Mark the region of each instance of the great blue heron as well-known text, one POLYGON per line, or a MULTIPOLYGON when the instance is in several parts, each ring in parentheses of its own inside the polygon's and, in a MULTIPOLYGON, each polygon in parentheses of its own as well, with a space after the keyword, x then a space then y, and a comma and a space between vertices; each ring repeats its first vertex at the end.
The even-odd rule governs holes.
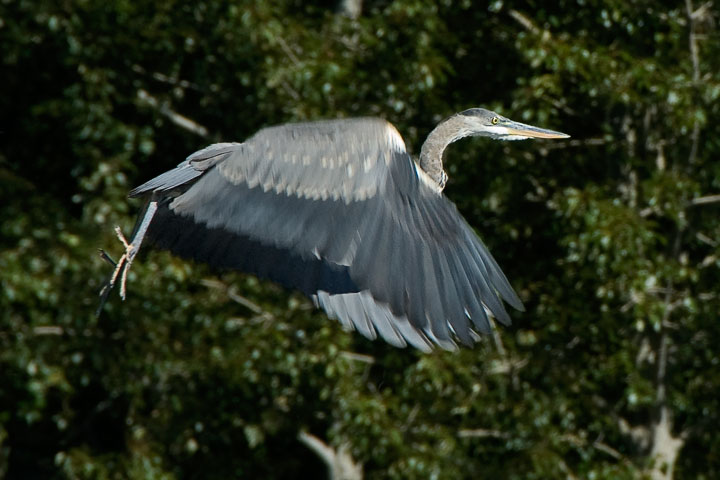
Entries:
POLYGON ((482 108, 472 108, 446 118, 431 132, 422 147, 418 163, 411 158, 398 131, 387 121, 376 118, 345 119, 281 125, 263 129, 243 143, 217 143, 192 154, 175 168, 130 191, 129 197, 148 197, 130 243, 116 230, 126 249, 102 293, 101 308, 113 286, 119 281, 123 299, 127 272, 144 239, 180 255, 217 267, 241 270, 302 291, 331 317, 373 340, 378 334, 392 345, 403 347, 409 344, 428 352, 435 343, 448 350, 456 347, 455 341, 470 345, 491 329, 488 314, 507 325, 511 321, 501 299, 520 310, 524 307, 495 260, 449 200, 442 193, 447 178, 441 160, 448 144, 467 136, 487 136, 494 139, 567 138, 566 134, 519 123, 482 108))

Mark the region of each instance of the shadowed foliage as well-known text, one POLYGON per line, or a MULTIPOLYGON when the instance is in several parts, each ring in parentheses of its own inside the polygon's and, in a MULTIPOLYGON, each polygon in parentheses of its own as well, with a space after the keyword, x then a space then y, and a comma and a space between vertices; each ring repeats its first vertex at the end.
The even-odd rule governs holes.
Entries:
POLYGON ((304 430, 337 449, 344 445, 369 479, 482 478, 709 478, 720 477, 719 399, 719 321, 720 96, 717 4, 693 2, 434 2, 419 0, 365 2, 356 21, 337 13, 334 2, 80 1, 59 2, 19 0, 0 5, 0 266, 0 477, 29 479, 190 478, 318 478, 326 466, 297 437, 304 430), (125 198, 131 189, 178 164, 189 154, 215 141, 242 141, 266 125, 325 118, 379 116, 394 123, 415 155, 430 129, 447 115, 479 105, 514 119, 570 133, 572 139, 543 143, 466 140, 447 151, 448 196, 488 246, 527 308, 511 315, 514 324, 470 349, 427 354, 368 341, 330 321, 301 295, 247 275, 215 271, 159 250, 145 249, 132 265, 126 302, 113 295, 99 320, 93 315, 107 267, 96 248, 120 252, 113 226, 129 233, 142 202, 125 198))

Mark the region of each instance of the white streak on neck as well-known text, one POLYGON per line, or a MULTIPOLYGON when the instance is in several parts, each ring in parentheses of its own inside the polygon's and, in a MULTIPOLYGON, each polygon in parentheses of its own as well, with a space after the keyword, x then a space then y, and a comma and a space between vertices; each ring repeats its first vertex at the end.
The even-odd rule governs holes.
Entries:
POLYGON ((415 170, 421 182, 431 188, 434 193, 441 194, 443 190, 440 185, 431 178, 417 163, 413 161, 412 163, 415 170))

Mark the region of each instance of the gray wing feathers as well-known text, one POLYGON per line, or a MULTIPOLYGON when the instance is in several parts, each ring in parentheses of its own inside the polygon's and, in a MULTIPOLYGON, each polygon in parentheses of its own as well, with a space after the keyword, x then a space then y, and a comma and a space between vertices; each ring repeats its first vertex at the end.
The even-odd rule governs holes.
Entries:
POLYGON ((405 316, 397 316, 392 313, 387 305, 377 302, 368 291, 364 291, 355 293, 331 295, 321 290, 315 298, 316 304, 328 313, 331 318, 336 318, 347 330, 356 330, 371 340, 376 338, 378 334, 391 345, 402 348, 409 344, 423 351, 428 352, 432 350, 432 342, 427 336, 413 326, 405 316))
POLYGON ((202 171, 196 170, 190 163, 186 161, 177 166, 176 168, 160 175, 134 189, 129 192, 129 197, 136 197, 148 193, 163 193, 171 191, 180 187, 186 185, 198 177, 202 175, 202 171))
POLYGON ((258 240, 284 248, 289 248, 303 256, 316 255, 340 265, 348 265, 354 254, 358 226, 356 222, 361 221, 363 205, 353 203, 348 205, 340 201, 310 201, 263 191, 259 188, 232 184, 215 169, 205 175, 202 182, 195 185, 171 203, 172 210, 183 215, 190 215, 197 221, 205 224, 209 227, 217 227, 241 234, 246 234, 258 240))
POLYGON ((402 139, 392 125, 384 120, 373 118, 324 121, 299 124, 289 124, 263 129, 244 143, 219 168, 222 175, 235 184, 244 184, 252 188, 259 186, 264 191, 272 191, 309 199, 341 199, 346 202, 366 199, 376 194, 388 169, 392 153, 405 150, 402 139))
POLYGON ((179 188, 188 186, 191 182, 199 177, 207 170, 219 162, 226 159, 233 152, 238 149, 240 144, 236 143, 220 143, 211 145, 190 155, 174 169, 164 173, 139 186, 129 192, 129 197, 136 197, 148 193, 167 193, 179 188))
POLYGON ((226 142, 213 144, 194 153, 187 157, 185 161, 192 163, 195 169, 204 171, 221 161, 226 160, 229 156, 240 148, 242 144, 235 142, 226 142))

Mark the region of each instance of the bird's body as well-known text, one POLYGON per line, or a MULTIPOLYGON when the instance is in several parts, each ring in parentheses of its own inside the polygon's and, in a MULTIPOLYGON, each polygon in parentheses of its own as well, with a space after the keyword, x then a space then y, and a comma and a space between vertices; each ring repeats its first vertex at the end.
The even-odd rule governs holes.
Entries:
MULTIPOLYGON (((453 349, 456 340, 469 345, 491 328, 488 313, 502 322, 510 322, 501 300, 521 309, 522 304, 489 252, 442 192, 446 176, 442 168, 442 152, 451 141, 473 134, 472 122, 487 121, 492 135, 502 135, 500 121, 511 122, 483 109, 473 109, 449 118, 430 134, 417 164, 410 156, 399 133, 389 122, 374 118, 348 119, 284 125, 263 129, 245 142, 214 144, 191 155, 176 167, 133 190, 131 196, 148 196, 149 206, 139 224, 139 240, 133 238, 131 261, 144 238, 179 255, 218 267, 246 271, 304 292, 331 316, 369 338, 380 336, 397 347, 409 344, 426 351, 434 344, 453 349)), ((558 138, 564 134, 513 123, 514 130, 549 138, 558 138)), ((127 269, 120 261, 109 286, 127 269)))

